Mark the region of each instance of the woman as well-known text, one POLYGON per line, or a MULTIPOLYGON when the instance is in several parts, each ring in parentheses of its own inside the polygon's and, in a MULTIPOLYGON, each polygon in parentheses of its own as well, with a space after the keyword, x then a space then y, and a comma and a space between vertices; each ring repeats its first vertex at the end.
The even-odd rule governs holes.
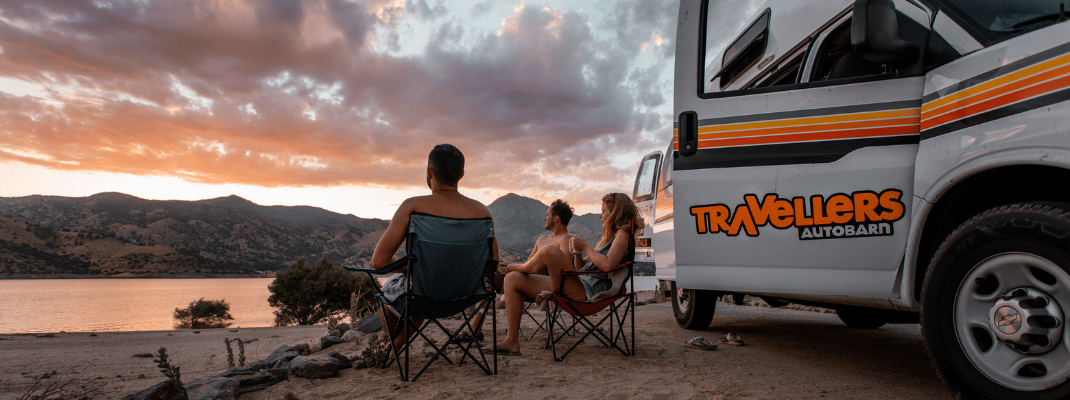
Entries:
MULTIPOLYGON (((505 275, 503 292, 506 306, 507 334, 503 341, 497 344, 498 354, 519 355, 519 328, 522 311, 524 295, 544 301, 549 297, 542 292, 553 292, 561 289, 559 293, 572 300, 585 301, 611 288, 612 282, 606 273, 564 277, 561 271, 601 271, 606 272, 616 269, 629 251, 633 251, 630 245, 630 237, 633 233, 633 227, 641 223, 635 205, 627 195, 620 193, 611 193, 602 198, 601 215, 603 235, 597 246, 593 247, 577 236, 570 239, 570 246, 573 252, 583 252, 586 257, 573 257, 556 246, 545 246, 538 249, 534 255, 522 264, 503 264, 498 270, 505 275)), ((491 352, 492 348, 484 348, 483 352, 491 352)))

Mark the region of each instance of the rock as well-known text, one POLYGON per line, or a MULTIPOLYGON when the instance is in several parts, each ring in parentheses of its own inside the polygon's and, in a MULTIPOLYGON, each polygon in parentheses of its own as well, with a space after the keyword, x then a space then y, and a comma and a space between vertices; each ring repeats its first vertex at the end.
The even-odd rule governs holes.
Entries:
POLYGON ((361 332, 354 330, 349 330, 340 338, 345 342, 350 342, 355 343, 359 345, 363 339, 363 335, 361 332))
POLYGON ((186 390, 176 382, 171 380, 167 380, 149 388, 123 397, 122 400, 189 400, 186 390))
POLYGON ((328 355, 333 358, 338 361, 339 361, 340 365, 339 369, 345 369, 352 368, 353 366, 350 360, 345 356, 339 353, 332 353, 328 355))
POLYGON ((340 337, 336 336, 325 336, 320 339, 321 350, 325 350, 330 347, 339 344, 343 343, 343 341, 340 337))
POLYGON ((250 366, 249 370, 259 370, 269 368, 276 365, 279 361, 288 362, 294 358, 302 355, 302 352, 297 347, 281 346, 266 358, 259 362, 255 363, 250 366), (260 366, 255 368, 254 366, 260 366))
POLYGON ((368 334, 376 332, 381 329, 381 321, 379 315, 370 315, 358 321, 353 329, 362 332, 360 333, 368 334))
POLYGON ((198 379, 185 385, 189 400, 233 400, 238 398, 240 382, 236 379, 220 376, 214 376, 205 381, 198 379))
POLYGON ((339 337, 342 335, 340 331, 336 329, 335 330, 331 330, 328 332, 328 336, 334 336, 339 337))
POLYGON ((249 371, 233 373, 229 371, 220 376, 237 380, 239 384, 238 391, 241 394, 265 389, 271 386, 288 379, 288 369, 267 369, 259 371, 249 371))
POLYGON ((145 379, 146 377, 146 375, 144 374, 139 374, 138 377, 138 379, 145 379))
POLYGON ((303 343, 293 346, 294 350, 298 351, 299 354, 302 355, 306 356, 311 354, 311 348, 308 343, 303 343))
POLYGON ((298 377, 310 379, 323 379, 335 377, 338 371, 341 367, 341 363, 336 359, 326 354, 319 354, 312 356, 304 356, 298 357, 291 361, 290 366, 290 373, 298 377))
POLYGON ((344 335, 344 334, 352 329, 350 325, 346 323, 341 323, 337 325, 336 325, 335 329, 339 331, 340 333, 344 335))
POLYGON ((36 338, 55 338, 56 336, 57 335, 50 333, 46 333, 48 334, 37 335, 36 338))

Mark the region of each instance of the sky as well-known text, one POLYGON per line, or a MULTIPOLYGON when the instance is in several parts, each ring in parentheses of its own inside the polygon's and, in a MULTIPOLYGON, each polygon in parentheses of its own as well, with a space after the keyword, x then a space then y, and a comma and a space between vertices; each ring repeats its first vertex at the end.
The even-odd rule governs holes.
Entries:
POLYGON ((609 192, 631 193, 639 158, 652 151, 663 150, 671 140, 673 55, 678 5, 672 0, 571 1, 303 0, 36 0, 0 3, 0 198, 33 195, 86 196, 102 192, 121 192, 152 200, 194 200, 237 195, 262 205, 309 205, 359 217, 388 219, 404 198, 428 193, 424 177, 428 151, 438 143, 454 143, 466 156, 466 169, 460 191, 487 204, 509 192, 549 202, 559 197, 570 201, 580 213, 598 212, 600 197, 609 192))

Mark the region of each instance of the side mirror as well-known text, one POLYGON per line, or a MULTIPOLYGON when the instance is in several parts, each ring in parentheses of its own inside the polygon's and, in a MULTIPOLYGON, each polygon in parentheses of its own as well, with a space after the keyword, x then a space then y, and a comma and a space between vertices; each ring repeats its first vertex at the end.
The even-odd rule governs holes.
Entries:
POLYGON ((864 59, 881 64, 911 64, 918 58, 920 46, 916 43, 905 41, 899 37, 898 22, 894 3, 890 0, 856 0, 853 9, 851 40, 852 45, 857 53, 864 59))

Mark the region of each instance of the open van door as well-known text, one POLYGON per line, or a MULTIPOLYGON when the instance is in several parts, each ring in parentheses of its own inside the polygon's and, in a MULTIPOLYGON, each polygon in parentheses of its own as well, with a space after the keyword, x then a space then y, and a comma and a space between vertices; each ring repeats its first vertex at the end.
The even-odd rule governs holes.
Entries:
POLYGON ((653 225, 655 218, 655 201, 658 179, 662 156, 660 150, 646 155, 641 160, 634 187, 632 199, 636 206, 643 221, 643 226, 637 227, 636 236, 635 263, 648 263, 652 268, 654 261, 653 236, 653 225))

